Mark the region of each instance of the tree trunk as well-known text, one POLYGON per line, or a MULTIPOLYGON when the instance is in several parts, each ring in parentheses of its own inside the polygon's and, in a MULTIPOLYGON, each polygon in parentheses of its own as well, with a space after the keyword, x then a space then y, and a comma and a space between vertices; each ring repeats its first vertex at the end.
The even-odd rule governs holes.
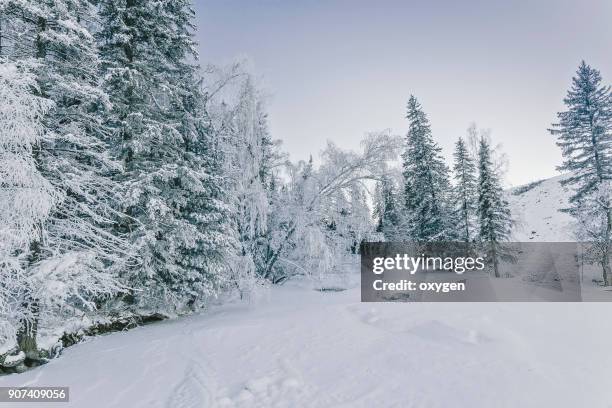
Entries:
POLYGON ((36 38, 35 42, 36 50, 36 59, 45 59, 47 53, 45 41, 43 39, 43 34, 46 30, 47 26, 47 20, 43 17, 39 17, 37 23, 38 32, 36 38))
MULTIPOLYGON (((22 304, 25 313, 25 317, 21 319, 19 328, 17 334, 17 340, 20 350, 24 352, 26 356, 26 365, 34 365, 40 360, 40 356, 36 340, 37 334, 40 308, 39 301, 32 294, 31 288, 27 288, 27 292, 24 300, 22 304)), ((31 267, 41 260, 41 244, 40 239, 30 243, 30 252, 28 256, 28 264, 31 267)))
POLYGON ((612 286, 612 270, 611 272, 610 265, 609 256, 606 249, 606 252, 602 255, 601 266, 602 264, 603 276, 603 282, 604 286, 612 286))
POLYGON ((36 339, 38 326, 39 306, 38 301, 30 297, 24 304, 24 306, 30 313, 32 317, 25 318, 21 320, 21 326, 17 334, 17 340, 20 350, 24 352, 26 356, 26 364, 31 365, 40 360, 40 355, 36 339))
MULTIPOLYGON (((30 365, 34 361, 39 360, 39 353, 36 339, 38 326, 39 310, 39 301, 33 297, 29 287, 28 292, 22 305, 26 313, 26 317, 21 320, 19 329, 17 335, 17 340, 20 350, 26 354, 26 364, 30 365)), ((40 253, 41 251, 40 242, 34 241, 31 245, 28 262, 31 266, 40 260, 40 253)))
POLYGON ((3 21, 1 17, 0 18, 0 57, 2 57, 3 53, 3 36, 2 25, 3 21))
POLYGON ((491 244, 491 253, 493 264, 494 275, 497 279, 501 277, 499 270, 499 265, 496 248, 496 243, 492 241, 491 244))
MULTIPOLYGON (((40 310, 39 300, 34 297, 32 293, 31 288, 27 288, 22 305, 25 315, 20 321, 20 326, 17 332, 17 342, 20 349, 26 356, 25 364, 31 366, 36 364, 40 359, 40 355, 36 339, 37 335, 40 310)), ((36 22, 37 32, 35 39, 35 57, 40 60, 44 60, 47 56, 47 49, 46 40, 44 40, 44 34, 47 29, 47 19, 39 16, 36 22)), ((42 235, 32 242, 31 241, 28 258, 28 266, 31 267, 42 260, 41 251, 42 235)), ((33 149, 32 155, 35 161, 37 170, 41 171, 41 164, 40 160, 41 146, 39 145, 33 149)), ((42 225, 40 225, 40 231, 42 231, 42 225)))
POLYGON ((612 286, 612 272, 610 266, 609 251, 610 253, 610 240, 612 233, 612 210, 607 205, 607 221, 605 239, 604 248, 603 246, 601 263, 603 271, 603 282, 604 286, 612 286))

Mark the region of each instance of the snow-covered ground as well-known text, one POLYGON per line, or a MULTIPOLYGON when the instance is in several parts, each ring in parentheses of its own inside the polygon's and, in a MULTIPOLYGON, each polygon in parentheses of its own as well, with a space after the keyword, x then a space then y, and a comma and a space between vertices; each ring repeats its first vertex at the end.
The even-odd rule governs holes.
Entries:
MULTIPOLYGON (((612 408, 611 368, 612 303, 361 303, 356 272, 345 284, 348 290, 337 292, 316 292, 308 282, 292 282, 273 288, 255 304, 236 303, 215 307, 203 314, 99 337, 67 349, 61 357, 44 366, 22 374, 0 377, 0 386, 70 386, 71 402, 66 407, 163 407, 174 408, 211 407, 499 407, 612 408)), ((560 241, 573 239, 565 231, 571 220, 556 211, 567 195, 554 178, 511 198, 515 213, 522 209, 522 240, 560 241)), ((24 403, 19 407, 37 406, 24 403)))
POLYGON ((341 292, 318 292, 300 285, 272 288, 267 299, 256 305, 237 304, 223 306, 201 315, 139 328, 126 333, 107 335, 67 349, 62 357, 32 371, 0 378, 0 386, 17 385, 70 386, 71 407, 383 407, 570 407, 609 408, 612 404, 612 388, 608 384, 612 362, 609 344, 612 337, 611 305, 590 303, 443 304, 407 303, 361 304, 357 287, 341 292))

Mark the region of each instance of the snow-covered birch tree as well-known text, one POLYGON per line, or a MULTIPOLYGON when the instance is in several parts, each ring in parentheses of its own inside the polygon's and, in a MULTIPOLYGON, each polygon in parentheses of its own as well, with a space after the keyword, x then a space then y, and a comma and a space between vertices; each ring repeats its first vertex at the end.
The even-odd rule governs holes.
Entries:
POLYGON ((27 302, 33 289, 28 272, 29 262, 28 257, 31 246, 44 239, 44 231, 42 227, 57 202, 61 197, 49 181, 42 176, 37 167, 36 154, 45 136, 44 117, 53 106, 52 102, 35 94, 39 88, 35 76, 31 71, 32 62, 23 60, 19 66, 0 58, 0 134, 0 321, 0 356, 8 351, 16 344, 18 331, 23 331, 25 325, 32 326, 37 317, 27 302))
POLYGON ((238 82, 237 97, 233 107, 226 106, 222 135, 227 153, 227 172, 230 176, 234 210, 234 220, 240 247, 234 274, 238 277, 236 282, 242 292, 253 287, 265 267, 267 252, 267 242, 270 232, 271 197, 273 189, 274 172, 283 158, 269 132, 265 107, 265 97, 255 84, 252 75, 243 72, 238 82))
POLYGON ((363 151, 358 153, 342 150, 330 142, 321 155, 322 161, 318 168, 303 162, 288 167, 289 180, 281 190, 273 209, 274 215, 274 231, 269 244, 269 252, 264 277, 273 281, 281 281, 296 273, 319 273, 332 270, 343 260, 345 255, 354 253, 355 247, 369 234, 375 232, 375 225, 368 210, 367 218, 363 209, 364 194, 369 194, 366 184, 367 180, 378 181, 388 174, 388 162, 394 159, 400 144, 399 139, 385 131, 370 133, 362 142, 363 151), (339 223, 342 223, 342 230, 338 231, 339 223), (305 265, 311 270, 305 270, 301 265, 305 265))

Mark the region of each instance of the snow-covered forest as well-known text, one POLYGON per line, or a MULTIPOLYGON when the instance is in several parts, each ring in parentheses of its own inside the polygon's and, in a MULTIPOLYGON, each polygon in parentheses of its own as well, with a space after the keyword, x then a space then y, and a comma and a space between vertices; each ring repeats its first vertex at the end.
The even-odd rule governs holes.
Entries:
POLYGON ((246 299, 258 287, 282 282, 292 276, 323 274, 337 267, 375 232, 368 204, 367 182, 382 178, 400 143, 387 132, 372 133, 364 139, 362 153, 347 152, 330 143, 323 151, 321 164, 289 162, 268 130, 265 94, 239 63, 223 68, 199 65, 193 38, 193 11, 188 1, 156 2, 93 2, 80 1, 2 1, 0 15, 2 182, 2 226, 0 306, 2 370, 19 371, 55 356, 62 347, 79 341, 83 335, 118 330, 203 309, 210 301, 236 293, 246 299))
MULTIPOLYGON (((524 223, 513 200, 538 184, 509 192, 503 176, 509 163, 492 132, 472 124, 466 130, 459 129, 452 162, 446 162, 432 131, 426 110, 414 95, 407 95, 405 135, 365 129, 360 151, 349 151, 330 142, 309 161, 291 161, 269 126, 267 90, 260 86, 258 78, 241 62, 217 67, 196 53, 195 14, 190 0, 155 1, 67 0, 0 0, 0 374, 20 373, 58 357, 64 349, 94 335, 128 329, 156 321, 192 314, 230 301, 249 303, 272 287, 294 281, 324 282, 329 277, 356 274, 360 243, 369 241, 464 242, 496 259, 501 242, 526 239, 524 223)), ((554 208, 551 217, 567 217, 568 235, 550 233, 544 240, 570 239, 593 242, 588 260, 601 267, 601 286, 612 286, 610 255, 612 239, 612 91, 597 70, 582 61, 564 99, 566 109, 552 119, 550 134, 562 151, 566 205, 554 208)), ((495 261, 490 274, 500 277, 495 261)))

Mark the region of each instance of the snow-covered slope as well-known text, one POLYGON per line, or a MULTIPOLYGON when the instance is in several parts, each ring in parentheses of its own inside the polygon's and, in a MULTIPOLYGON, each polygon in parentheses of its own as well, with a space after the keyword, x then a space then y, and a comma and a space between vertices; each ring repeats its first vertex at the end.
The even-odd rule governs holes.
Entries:
POLYGON ((568 176, 562 175, 552 178, 543 180, 511 189, 508 195, 513 217, 518 221, 514 233, 514 240, 518 242, 540 241, 545 242, 566 242, 575 240, 572 227, 572 220, 569 214, 558 211, 569 206, 568 201, 571 192, 568 186, 561 186, 560 181, 568 176))

